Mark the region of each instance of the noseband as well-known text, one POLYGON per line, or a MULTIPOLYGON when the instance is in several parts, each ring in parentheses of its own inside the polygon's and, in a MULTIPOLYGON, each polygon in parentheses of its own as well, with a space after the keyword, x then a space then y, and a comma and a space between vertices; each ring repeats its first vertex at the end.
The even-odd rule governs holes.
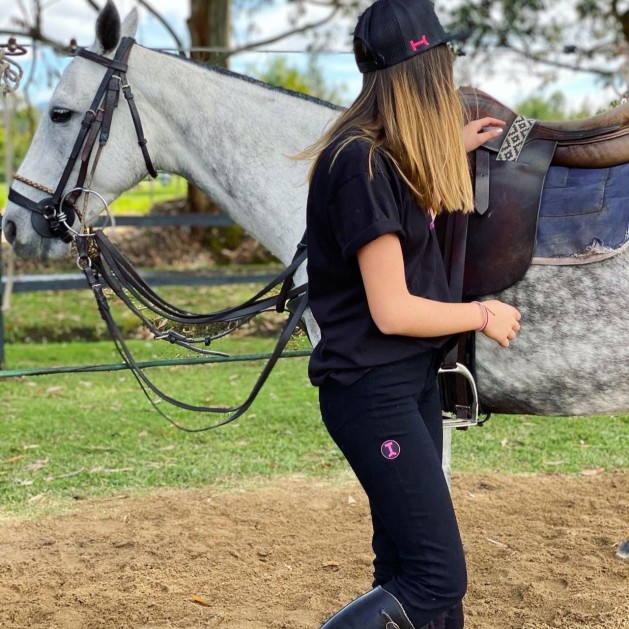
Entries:
POLYGON ((44 238, 59 238, 65 242, 71 242, 77 233, 72 227, 77 215, 82 219, 75 205, 76 200, 86 190, 85 183, 88 173, 88 167, 92 152, 98 138, 99 146, 90 174, 92 177, 101 153, 109 137, 113 114, 119 102, 120 90, 122 90, 129 107, 138 140, 148 172, 154 179, 157 174, 150 157, 138 110, 134 100, 134 96, 126 79, 129 54, 135 40, 129 37, 122 37, 113 59, 82 49, 77 50, 77 55, 106 67, 107 69, 90 107, 84 115, 80 130, 60 180, 55 190, 50 189, 18 174, 13 176, 16 180, 53 195, 36 202, 10 188, 8 198, 12 202, 32 212, 31 222, 36 232, 44 238), (80 161, 79 173, 73 189, 65 195, 64 192, 77 161, 80 161))

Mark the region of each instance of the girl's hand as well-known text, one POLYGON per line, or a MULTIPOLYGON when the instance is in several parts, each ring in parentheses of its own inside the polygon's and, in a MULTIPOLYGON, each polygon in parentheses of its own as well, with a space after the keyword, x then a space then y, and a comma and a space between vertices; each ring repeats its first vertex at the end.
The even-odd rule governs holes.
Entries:
POLYGON ((469 122, 463 129, 463 140, 466 152, 471 152, 486 142, 500 135, 501 135, 505 122, 495 118, 489 117, 485 117, 480 119, 469 122))
POLYGON ((505 303, 496 300, 482 301, 482 307, 486 308, 488 312, 488 322, 483 334, 495 341, 504 348, 509 347, 510 342, 515 338, 517 333, 520 329, 520 323, 521 315, 517 309, 505 303))

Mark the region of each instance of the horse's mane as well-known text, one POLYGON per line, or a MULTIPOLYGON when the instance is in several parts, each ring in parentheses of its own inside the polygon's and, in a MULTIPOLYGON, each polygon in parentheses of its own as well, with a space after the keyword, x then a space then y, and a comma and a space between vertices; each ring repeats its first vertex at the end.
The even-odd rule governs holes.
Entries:
POLYGON ((326 107, 333 110, 342 110, 343 107, 313 96, 270 84, 246 75, 240 74, 232 71, 225 68, 201 62, 167 52, 159 51, 159 53, 180 61, 191 64, 211 72, 216 72, 232 78, 238 79, 266 89, 293 97, 308 101, 315 104, 326 107))

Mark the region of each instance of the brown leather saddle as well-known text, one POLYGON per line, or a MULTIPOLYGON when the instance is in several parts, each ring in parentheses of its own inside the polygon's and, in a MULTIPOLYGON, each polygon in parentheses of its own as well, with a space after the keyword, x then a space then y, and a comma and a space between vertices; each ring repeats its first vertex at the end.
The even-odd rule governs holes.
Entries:
MULTIPOLYGON (((460 92, 467 119, 471 120, 490 116, 506 121, 504 133, 479 147, 471 157, 476 210, 467 220, 466 252, 462 285, 462 297, 467 300, 504 290, 522 278, 531 264, 535 244, 541 197, 546 173, 551 165, 587 168, 603 168, 629 162, 629 103, 587 119, 562 122, 540 122, 522 117, 484 92, 465 86, 460 92)), ((447 220, 440 217, 437 227, 442 243, 451 238, 453 229, 446 226, 447 220)))

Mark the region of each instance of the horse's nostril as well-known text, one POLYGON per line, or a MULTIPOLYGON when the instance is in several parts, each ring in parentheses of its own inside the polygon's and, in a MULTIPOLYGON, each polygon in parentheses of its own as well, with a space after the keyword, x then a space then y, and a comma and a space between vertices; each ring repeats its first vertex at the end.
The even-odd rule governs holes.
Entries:
POLYGON ((4 235, 7 241, 11 245, 13 245, 16 239, 17 233, 17 229, 15 224, 11 221, 4 221, 2 227, 4 235))

